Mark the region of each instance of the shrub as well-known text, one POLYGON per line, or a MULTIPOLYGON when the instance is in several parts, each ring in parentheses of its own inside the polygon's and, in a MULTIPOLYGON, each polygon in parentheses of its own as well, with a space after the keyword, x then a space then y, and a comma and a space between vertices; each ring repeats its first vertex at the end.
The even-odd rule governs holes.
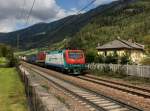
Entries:
POLYGON ((96 54, 97 56, 96 52, 92 51, 88 51, 86 54, 86 62, 89 63, 95 62, 96 54))
POLYGON ((0 55, 1 57, 5 57, 8 61, 8 66, 11 67, 18 65, 16 64, 18 63, 16 58, 14 57, 13 50, 10 46, 7 46, 3 44, 0 44, 0 55))
POLYGON ((129 55, 125 54, 121 57, 120 58, 120 63, 123 64, 127 64, 131 62, 129 58, 129 55))
POLYGON ((144 58, 141 63, 143 65, 150 65, 150 57, 146 57, 148 58, 144 58))
POLYGON ((105 57, 105 63, 109 64, 110 63, 116 64, 118 61, 118 56, 114 54, 115 55, 111 54, 105 57))
POLYGON ((103 67, 103 72, 106 73, 112 72, 112 71, 109 66, 109 65, 103 67))
POLYGON ((9 65, 9 67, 13 67, 18 65, 18 60, 17 59, 13 57, 14 58, 9 59, 8 67, 9 65))
POLYGON ((106 58, 102 55, 97 55, 94 60, 95 63, 104 63, 105 59, 106 58))

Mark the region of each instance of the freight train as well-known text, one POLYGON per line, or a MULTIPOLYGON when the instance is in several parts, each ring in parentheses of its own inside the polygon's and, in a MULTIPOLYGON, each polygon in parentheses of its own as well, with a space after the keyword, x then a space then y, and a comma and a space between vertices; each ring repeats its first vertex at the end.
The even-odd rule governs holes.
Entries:
POLYGON ((86 70, 85 57, 84 52, 81 50, 57 50, 55 51, 47 51, 39 52, 38 54, 34 55, 33 55, 26 57, 26 61, 32 63, 42 66, 46 67, 60 70, 64 72, 66 72, 70 74, 84 74, 82 73, 86 70))

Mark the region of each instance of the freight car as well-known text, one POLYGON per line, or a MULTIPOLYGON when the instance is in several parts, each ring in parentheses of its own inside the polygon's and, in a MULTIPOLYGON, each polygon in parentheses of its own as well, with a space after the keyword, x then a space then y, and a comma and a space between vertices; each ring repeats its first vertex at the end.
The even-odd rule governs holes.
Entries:
POLYGON ((50 68, 52 68, 60 70, 64 72, 68 72, 70 74, 80 74, 84 72, 86 68, 85 63, 85 58, 84 54, 82 50, 57 50, 55 51, 46 51, 40 52, 36 55, 34 55, 27 57, 27 62, 33 63, 38 65, 43 66, 50 68))
POLYGON ((43 52, 39 52, 36 57, 36 64, 41 66, 45 66, 45 61, 46 55, 46 51, 41 51, 43 52))
POLYGON ((27 60, 26 61, 33 64, 36 63, 37 58, 36 54, 32 54, 34 55, 30 55, 26 56, 27 60))

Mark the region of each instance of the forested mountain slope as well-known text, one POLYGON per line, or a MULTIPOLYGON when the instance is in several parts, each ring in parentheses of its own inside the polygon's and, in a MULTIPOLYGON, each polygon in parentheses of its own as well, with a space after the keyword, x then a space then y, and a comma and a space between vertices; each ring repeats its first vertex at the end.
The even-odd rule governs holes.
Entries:
POLYGON ((148 47, 149 47, 150 41, 150 6, 150 1, 148 0, 118 0, 120 1, 116 1, 109 4, 103 5, 91 10, 88 12, 83 14, 77 15, 73 15, 57 21, 50 23, 42 23, 36 24, 28 28, 21 30, 5 34, 0 34, 0 42, 3 42, 11 45, 15 47, 17 43, 17 36, 19 33, 20 37, 19 41, 20 43, 20 48, 22 49, 26 49, 42 47, 61 48, 68 47, 77 48, 81 48, 86 50, 95 49, 98 43, 103 44, 107 42, 115 39, 119 37, 123 39, 132 39, 137 42, 144 44, 148 47))
MULTIPOLYGON (((91 22, 81 29, 81 31, 76 34, 73 39, 69 42, 69 46, 74 47, 78 47, 82 48, 87 49, 91 48, 92 49, 96 47, 98 43, 101 45, 109 41, 119 38, 129 40, 127 39, 132 39, 133 41, 141 43, 145 45, 150 48, 148 45, 150 44, 150 1, 148 0, 136 0, 136 1, 128 3, 125 7, 122 7, 118 5, 117 7, 113 7, 108 10, 107 9, 104 13, 92 18, 91 22)), ((131 0, 127 0, 129 1, 131 0)))

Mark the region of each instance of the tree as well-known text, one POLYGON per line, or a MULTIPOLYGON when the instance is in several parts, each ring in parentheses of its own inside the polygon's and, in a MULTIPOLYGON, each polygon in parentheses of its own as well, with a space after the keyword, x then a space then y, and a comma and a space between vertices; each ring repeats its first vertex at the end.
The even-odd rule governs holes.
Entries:
POLYGON ((120 59, 121 60, 121 64, 125 64, 130 63, 129 55, 128 54, 124 54, 120 59))
POLYGON ((86 52, 86 62, 89 63, 96 62, 94 61, 95 59, 97 54, 96 51, 95 51, 89 50, 91 51, 86 52))
POLYGON ((147 45, 145 47, 146 53, 150 54, 150 35, 148 35, 144 37, 144 43, 147 45))
POLYGON ((15 58, 13 53, 13 49, 9 46, 2 44, 0 44, 0 56, 3 57, 4 57, 9 61, 8 66, 12 67, 12 66, 16 65, 17 62, 15 58))

